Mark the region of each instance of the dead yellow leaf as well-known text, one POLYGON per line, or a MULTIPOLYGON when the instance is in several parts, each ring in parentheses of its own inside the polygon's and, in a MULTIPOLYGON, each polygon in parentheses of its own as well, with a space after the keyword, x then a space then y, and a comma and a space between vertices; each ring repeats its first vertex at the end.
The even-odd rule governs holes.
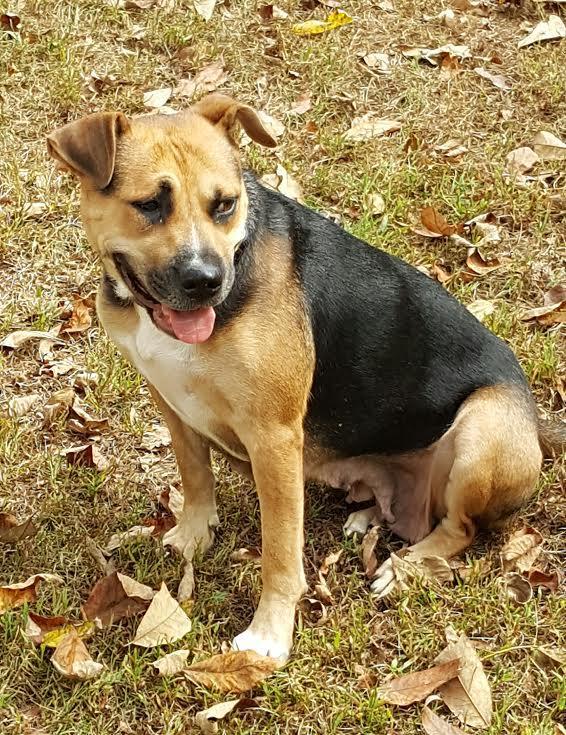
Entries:
POLYGON ((47 573, 42 573, 33 575, 23 582, 0 587, 0 613, 21 606, 26 603, 36 602, 37 597, 37 589, 41 581, 62 583, 63 581, 58 575, 47 573))
POLYGON ((183 671, 188 679, 194 683, 207 687, 213 687, 225 692, 234 692, 241 693, 251 689, 266 678, 280 666, 279 662, 273 658, 262 656, 252 651, 234 651, 223 654, 215 655, 208 659, 193 664, 183 671))
POLYGON ((162 583, 160 590, 155 594, 148 609, 140 623, 132 644, 144 647, 152 647, 174 642, 182 638, 191 631, 192 627, 190 620, 177 601, 173 599, 164 583, 162 583))
POLYGON ((435 658, 435 663, 443 663, 456 659, 460 659, 460 667, 456 678, 442 685, 440 689, 440 695, 445 703, 461 722, 470 726, 484 729, 490 727, 492 716, 492 699, 490 687, 482 665, 472 644, 463 633, 456 642, 451 643, 435 658))
POLYGON ((531 527, 525 527, 512 534, 508 541, 503 547, 500 554, 503 570, 508 571, 528 572, 531 568, 535 560, 542 551, 543 538, 539 531, 531 527))
POLYGON ((423 700, 442 685, 455 678, 458 674, 460 667, 460 660, 456 658, 428 669, 408 674, 394 679, 379 687, 377 691, 378 696, 386 703, 401 706, 406 706, 423 700))
POLYGON ((88 650, 76 631, 73 628, 61 641, 55 650, 51 659, 52 664, 60 674, 67 678, 78 680, 87 680, 98 677, 103 669, 103 665, 94 661, 90 655, 88 650))
POLYGON ((329 13, 325 20, 319 20, 313 19, 292 25, 292 32, 297 35, 302 36, 317 35, 349 24, 353 22, 353 18, 343 11, 336 10, 329 13))
POLYGON ((85 297, 75 294, 73 297, 72 308, 64 316, 65 320, 60 329, 60 333, 80 333, 88 330, 92 324, 92 310, 94 306, 94 300, 89 296, 85 297))
POLYGON ((95 631, 95 626, 93 622, 73 623, 62 616, 51 617, 47 617, 39 615, 30 611, 25 630, 26 635, 37 645, 43 645, 49 648, 56 648, 66 635, 74 630, 81 639, 91 636, 95 631))

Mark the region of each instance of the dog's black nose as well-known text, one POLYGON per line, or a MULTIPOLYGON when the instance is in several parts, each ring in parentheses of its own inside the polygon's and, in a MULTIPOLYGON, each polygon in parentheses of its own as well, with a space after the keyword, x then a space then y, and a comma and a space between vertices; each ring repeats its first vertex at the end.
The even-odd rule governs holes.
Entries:
POLYGON ((205 301, 218 293, 222 285, 223 277, 223 270, 221 264, 214 259, 195 254, 189 259, 177 265, 180 286, 183 290, 191 299, 205 301))

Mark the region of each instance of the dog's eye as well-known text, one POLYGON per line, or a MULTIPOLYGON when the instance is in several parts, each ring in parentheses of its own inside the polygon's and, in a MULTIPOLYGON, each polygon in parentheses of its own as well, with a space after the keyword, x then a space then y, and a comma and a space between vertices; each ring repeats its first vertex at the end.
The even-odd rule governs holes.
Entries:
POLYGON ((160 222, 162 217, 161 206, 159 199, 154 198, 149 200, 134 202, 133 201, 132 206, 153 224, 160 222))
POLYGON ((222 199, 215 205, 214 212, 215 215, 222 219, 228 217, 234 213, 236 207, 237 199, 238 198, 233 197, 229 198, 222 199))

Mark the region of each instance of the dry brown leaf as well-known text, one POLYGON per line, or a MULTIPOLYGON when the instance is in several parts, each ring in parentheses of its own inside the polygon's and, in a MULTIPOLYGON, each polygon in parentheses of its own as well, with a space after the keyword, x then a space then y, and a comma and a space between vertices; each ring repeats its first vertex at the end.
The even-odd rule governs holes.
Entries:
MULTIPOLYGON (((145 10, 154 8, 169 9, 173 7, 176 0, 125 0, 122 5, 127 9, 134 9, 145 10)), ((122 0, 111 0, 115 3, 120 3, 122 0)))
POLYGON ((178 521, 183 511, 184 503, 184 495, 178 488, 172 485, 158 495, 158 501, 163 508, 173 514, 173 515, 178 521))
POLYGON ((526 172, 530 171, 533 167, 540 159, 539 157, 531 148, 524 146, 511 151, 506 158, 506 171, 514 179, 520 179, 526 172))
POLYGON ((115 565, 112 559, 107 559, 103 551, 96 543, 93 539, 88 536, 85 539, 85 546, 86 550, 95 562, 102 573, 106 576, 110 575, 116 571, 115 565))
POLYGON ((73 629, 64 637, 55 650, 51 659, 53 665, 59 673, 67 678, 78 680, 88 680, 99 676, 103 669, 103 665, 94 661, 90 655, 85 645, 75 630, 73 629))
POLYGON ((478 299, 467 305, 467 309, 481 322, 484 322, 486 318, 495 312, 495 305, 493 301, 482 299, 478 299))
POLYGON ((378 73, 383 75, 387 75, 391 73, 390 63, 390 59, 389 55, 385 53, 374 52, 365 55, 362 57, 364 62, 369 68, 378 73))
POLYGON ((504 91, 509 91, 512 87, 507 78, 500 74, 495 74, 482 67, 474 67, 474 72, 481 77, 489 81, 496 87, 504 91))
POLYGON ((459 45, 447 44, 440 47, 432 49, 420 47, 402 48, 402 55, 408 58, 413 58, 427 62, 433 66, 437 66, 447 57, 459 60, 467 59, 471 57, 471 53, 469 47, 464 45, 459 45))
POLYGON ((300 94, 291 107, 287 112, 288 115, 301 115, 305 113, 311 109, 311 97, 310 92, 305 92, 300 94))
POLYGON ((161 588, 155 595, 137 630, 136 635, 132 643, 142 647, 152 647, 174 642, 182 638, 191 631, 192 626, 190 620, 177 601, 173 599, 166 586, 163 582, 161 588))
POLYGON ((171 435, 168 428, 164 425, 159 425, 153 429, 146 431, 144 430, 142 438, 140 442, 140 447, 149 451, 153 451, 160 448, 170 446, 171 444, 171 435))
POLYGON ((16 518, 12 513, 2 512, 0 515, 0 543, 13 544, 25 538, 33 536, 38 532, 38 527, 33 523, 32 516, 20 524, 16 518))
POLYGON ((261 561, 261 550, 257 547, 253 547, 249 548, 241 548, 231 553, 230 557, 231 561, 238 563, 246 562, 250 561, 260 565, 261 561))
POLYGON ((458 674, 460 667, 460 660, 456 658, 428 669, 407 674, 392 680, 378 688, 377 694, 385 703, 401 706, 406 706, 423 700, 442 685, 455 678, 458 674))
POLYGON ((273 658, 262 656, 252 651, 234 651, 223 654, 215 655, 208 659, 193 664, 183 671, 188 679, 194 683, 207 687, 213 687, 225 692, 233 692, 240 693, 248 691, 266 678, 280 666, 279 662, 273 658))
POLYGON ((21 23, 21 18, 16 14, 9 12, 0 14, 0 27, 8 31, 17 32, 21 23))
POLYGON ((503 570, 508 571, 528 572, 531 568, 535 560, 542 551, 543 538, 539 531, 531 527, 525 527, 512 534, 508 541, 502 548, 500 553, 503 570))
POLYGON ((418 229, 416 228, 412 231, 431 237, 443 237, 450 236, 457 232, 458 226, 449 224, 443 216, 438 211, 435 207, 426 207, 421 210, 420 215, 421 222, 424 229, 418 229))
POLYGON ((319 574, 326 576, 329 572, 331 567, 335 565, 340 559, 343 553, 343 549, 339 549, 339 550, 328 555, 325 558, 319 569, 319 574))
POLYGON ((42 573, 33 575, 23 582, 0 587, 0 613, 21 606, 26 603, 36 602, 37 597, 37 589, 41 581, 62 583, 63 581, 58 575, 47 573, 42 573))
POLYGON ((443 154, 447 158, 455 158, 467 152, 468 150, 461 140, 457 139, 451 139, 440 145, 435 146, 435 151, 443 154))
POLYGON ((449 270, 437 263, 434 263, 432 267, 432 275, 435 279, 441 283, 445 283, 451 279, 452 275, 449 270))
POLYGON ((380 534, 380 530, 379 526, 373 526, 365 535, 361 544, 361 550, 362 562, 366 576, 371 579, 374 576, 378 566, 377 558, 375 554, 375 548, 379 540, 380 534))
POLYGON ((353 119, 349 130, 344 135, 345 140, 353 143, 365 141, 399 131, 403 124, 398 120, 376 118, 375 113, 369 112, 361 116, 353 119))
POLYGON ((193 77, 185 79, 181 79, 174 91, 177 96, 190 98, 214 91, 228 80, 228 75, 224 67, 223 61, 220 59, 204 67, 193 77))
POLYGON ((552 592, 557 591, 559 586, 559 579, 558 572, 546 573, 540 570, 532 569, 528 573, 524 573, 532 587, 543 587, 552 592))
POLYGON ((90 296, 84 297, 74 294, 71 309, 63 315, 65 320, 60 328, 60 333, 81 333, 88 330, 92 324, 92 310, 94 306, 94 301, 90 296))
POLYGON ((429 707, 425 706, 422 711, 421 720, 424 731, 429 735, 465 735, 462 730, 454 726, 434 713, 429 707))
POLYGON ((109 467, 109 463, 102 454, 100 449, 94 444, 88 444, 84 445, 76 446, 61 450, 60 455, 66 458, 68 463, 72 465, 96 469, 101 472, 105 470, 109 467))
POLYGON ((81 608, 82 614, 86 620, 95 621, 101 627, 107 627, 121 619, 136 615, 146 610, 156 593, 151 588, 138 582, 131 578, 118 572, 115 572, 102 578, 96 583, 91 591, 87 600, 81 608))
POLYGON ((467 268, 473 273, 477 275, 485 275, 499 269, 504 264, 497 258, 492 258, 486 259, 480 251, 474 247, 468 255, 466 261, 467 268))
POLYGON ((223 719, 232 712, 245 710, 260 707, 259 703, 253 699, 244 698, 244 699, 233 700, 225 702, 219 703, 207 709, 197 713, 195 717, 195 723, 204 735, 215 735, 218 731, 218 721, 223 719))
POLYGON ((109 421, 108 418, 96 418, 91 416, 85 408, 82 402, 78 397, 74 397, 73 401, 70 408, 76 419, 70 419, 68 423, 69 428, 78 433, 85 435, 92 435, 100 433, 104 429, 108 428, 109 421))
POLYGON ((505 590, 508 598, 517 603, 524 604, 531 600, 533 595, 533 590, 531 585, 527 579, 517 572, 509 572, 504 575, 503 579, 505 586, 505 590))
POLYGON ((371 215, 376 216, 380 215, 384 213, 386 209, 386 205, 384 197, 378 192, 374 192, 369 195, 368 200, 368 208, 371 215))
POLYGON ((332 594, 323 576, 319 574, 319 582, 315 584, 314 588, 314 592, 315 598, 325 605, 332 605, 334 601, 332 594))
POLYGON ((8 401, 8 414, 10 417, 17 418, 21 417, 27 414, 40 399, 40 394, 31 394, 24 396, 15 396, 8 401))
POLYGON ((537 24, 529 34, 518 42, 518 49, 535 43, 552 40, 557 40, 566 37, 566 26, 562 20, 558 15, 550 15, 546 21, 542 21, 537 24))
POLYGON ((43 409, 44 421, 44 426, 50 426, 58 418, 62 416, 66 416, 75 399, 75 394, 72 388, 66 388, 51 395, 45 404, 43 409))
POLYGON ((546 646, 537 648, 534 653, 534 659, 542 668, 557 671, 566 668, 566 652, 563 648, 549 647, 546 646))
POLYGON ((58 330, 54 330, 50 332, 31 330, 19 330, 8 334, 0 342, 0 347, 10 349, 16 350, 33 340, 48 340, 54 343, 61 343, 61 340, 57 339, 58 330))
POLYGON ((441 59, 440 66, 440 77, 446 79, 451 79, 461 73, 462 69, 459 59, 446 53, 441 59))
POLYGON ((472 644, 463 633, 456 642, 450 643, 436 658, 434 663, 444 663, 456 658, 460 659, 461 667, 456 678, 440 687, 440 694, 443 700, 449 708, 464 724, 482 729, 490 727, 492 716, 492 698, 489 684, 481 663, 472 644))
POLYGON ((126 531, 113 534, 110 538, 104 550, 108 554, 121 547, 125 543, 133 539, 145 537, 146 538, 152 536, 153 532, 153 527, 143 525, 139 525, 131 528, 126 531))
POLYGON ((216 4, 216 0, 194 0, 193 2, 195 10, 204 20, 208 22, 212 17, 216 4))
POLYGON ((289 17, 288 13, 278 6, 273 4, 267 4, 260 7, 258 11, 263 21, 279 20, 283 20, 289 17))
POLYGON ((533 148, 535 152, 540 158, 540 160, 562 160, 566 159, 566 144, 559 138, 553 134, 547 131, 541 131, 535 135, 533 142, 533 148))
POLYGON ((170 87, 166 87, 145 92, 143 95, 143 102, 144 106, 153 109, 158 109, 166 105, 174 90, 170 87))
POLYGON ((188 657, 191 652, 187 649, 181 649, 161 657, 151 664, 158 672, 160 676, 167 676, 174 675, 182 671, 186 665, 188 657))

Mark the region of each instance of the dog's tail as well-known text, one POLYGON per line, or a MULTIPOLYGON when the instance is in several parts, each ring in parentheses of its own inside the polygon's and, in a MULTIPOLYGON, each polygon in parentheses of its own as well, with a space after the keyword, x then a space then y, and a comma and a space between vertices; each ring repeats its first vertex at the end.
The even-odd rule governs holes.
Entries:
POLYGON ((539 417, 538 423, 539 439, 541 449, 545 458, 558 457, 566 453, 566 422, 559 419, 544 419, 539 417))

